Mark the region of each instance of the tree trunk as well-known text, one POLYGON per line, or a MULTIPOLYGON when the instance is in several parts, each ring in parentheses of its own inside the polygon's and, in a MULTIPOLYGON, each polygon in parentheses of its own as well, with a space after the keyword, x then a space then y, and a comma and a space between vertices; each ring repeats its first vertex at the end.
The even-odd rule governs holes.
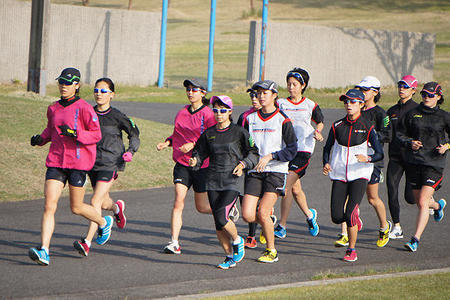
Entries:
POLYGON ((129 0, 128 6, 128 10, 130 10, 132 6, 132 0, 129 0))
POLYGON ((253 11, 254 9, 254 1, 252 0, 250 0, 250 10, 253 11))

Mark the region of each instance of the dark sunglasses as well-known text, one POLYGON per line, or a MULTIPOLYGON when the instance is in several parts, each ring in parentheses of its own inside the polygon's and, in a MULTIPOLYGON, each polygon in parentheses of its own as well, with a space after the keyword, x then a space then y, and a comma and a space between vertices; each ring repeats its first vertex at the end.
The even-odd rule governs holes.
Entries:
POLYGON ((58 80, 58 84, 63 85, 69 86, 75 83, 73 81, 69 81, 62 78, 61 78, 59 79, 58 80))
POLYGON ((423 99, 424 98, 433 98, 437 95, 435 94, 433 94, 423 91, 421 92, 420 93, 423 99))
POLYGON ((344 104, 350 104, 348 103, 352 104, 359 103, 364 103, 364 102, 358 99, 347 99, 343 100, 344 104))
POLYGON ((300 84, 304 84, 304 80, 301 74, 297 72, 290 72, 287 74, 287 78, 292 77, 293 77, 300 81, 302 83, 300 84))
POLYGON ((256 92, 252 92, 250 93, 249 94, 250 98, 256 98, 257 97, 257 93, 256 92))
POLYGON ((113 92, 112 91, 107 89, 101 88, 103 89, 94 88, 94 93, 100 93, 104 94, 109 92, 113 92))
POLYGON ((219 113, 224 114, 228 112, 229 111, 231 111, 231 109, 222 108, 222 109, 213 108, 213 110, 212 108, 213 113, 217 113, 221 112, 219 113))
POLYGON ((411 88, 411 87, 404 83, 398 83, 398 88, 407 89, 411 88))
POLYGON ((191 92, 189 91, 195 92, 202 91, 202 89, 197 87, 192 87, 194 88, 186 88, 186 92, 191 92))

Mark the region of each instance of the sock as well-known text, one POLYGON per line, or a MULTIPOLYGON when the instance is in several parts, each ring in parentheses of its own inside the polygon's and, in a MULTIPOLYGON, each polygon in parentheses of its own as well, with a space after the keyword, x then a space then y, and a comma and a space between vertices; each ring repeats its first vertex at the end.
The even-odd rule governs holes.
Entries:
POLYGON ((120 210, 117 204, 115 204, 114 207, 114 214, 118 214, 120 210))
POLYGON ((249 223, 249 232, 248 236, 255 237, 256 233, 256 231, 257 223, 249 223))
POLYGON ((106 227, 107 223, 107 222, 105 218, 102 219, 105 221, 105 225, 101 226, 100 225, 98 226, 102 229, 106 227))
POLYGON ((232 254, 228 254, 228 255, 225 256, 232 259, 233 257, 233 255, 232 254))
POLYGON ((354 251, 357 249, 355 248, 349 248, 346 250, 354 251))
POLYGON ((286 227, 282 225, 280 224, 282 223, 277 224, 283 229, 286 230, 286 227))
POLYGON ((416 242, 419 243, 420 242, 419 239, 417 239, 414 235, 411 239, 411 240, 416 242))
POLYGON ((380 228, 381 233, 382 232, 386 231, 389 227, 389 225, 383 228, 380 228))
POLYGON ((178 240, 174 240, 172 237, 172 243, 173 243, 177 246, 179 246, 179 244, 178 240))
POLYGON ((348 236, 347 232, 341 232, 342 237, 343 236, 347 236, 346 237, 348 236))
POLYGON ((272 254, 277 255, 277 250, 276 249, 272 249, 266 248, 266 250, 270 251, 272 254))
POLYGON ((84 241, 90 249, 91 246, 91 241, 90 241, 86 239, 84 239, 84 241))
POLYGON ((49 249, 47 247, 41 246, 41 250, 45 250, 48 255, 49 253, 49 249))
POLYGON ((241 238, 239 235, 236 239, 236 240, 233 241, 233 245, 236 245, 240 243, 241 239, 241 238))

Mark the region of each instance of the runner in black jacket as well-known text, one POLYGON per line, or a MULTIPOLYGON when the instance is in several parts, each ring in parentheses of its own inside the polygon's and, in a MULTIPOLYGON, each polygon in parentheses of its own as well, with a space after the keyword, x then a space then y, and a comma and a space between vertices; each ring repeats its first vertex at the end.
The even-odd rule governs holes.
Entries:
POLYGON ((411 184, 416 202, 419 208, 418 218, 416 224, 416 231, 410 241, 404 245, 409 250, 413 252, 417 250, 420 238, 427 224, 429 216, 429 208, 435 209, 434 218, 437 222, 441 221, 444 215, 443 211, 446 205, 446 201, 442 198, 436 203, 432 197, 435 191, 439 189, 442 182, 444 168, 446 161, 446 153, 450 146, 449 142, 450 132, 450 114, 445 111, 440 109, 439 105, 443 103, 444 99, 441 86, 436 82, 430 82, 425 84, 421 92, 423 102, 417 107, 407 112, 401 123, 397 136, 401 144, 407 149, 406 156, 406 160, 408 164, 407 171, 407 176, 411 184))
POLYGON ((245 254, 243 238, 239 236, 235 225, 229 218, 230 211, 237 201, 244 176, 243 169, 251 169, 258 163, 258 149, 254 144, 248 132, 243 128, 231 122, 232 100, 227 96, 212 96, 213 110, 217 124, 207 129, 199 138, 194 148, 192 156, 188 164, 195 169, 200 167, 205 159, 210 158, 206 179, 206 188, 215 223, 217 237, 227 256, 224 262, 218 265, 218 268, 227 269, 234 266, 243 259, 245 254))
MULTIPOLYGON (((404 172, 406 172, 405 149, 401 145, 396 137, 399 123, 402 117, 410 110, 414 108, 418 105, 412 98, 416 91, 417 85, 417 80, 414 76, 406 75, 398 83, 398 92, 400 99, 397 104, 388 109, 387 114, 390 120, 393 138, 389 144, 389 161, 386 176, 386 182, 388 194, 388 200, 390 213, 394 224, 394 226, 389 236, 392 239, 399 239, 403 238, 403 232, 400 223, 400 207, 398 197, 399 184, 404 172)), ((404 191, 404 197, 408 204, 415 204, 411 186, 408 180, 406 180, 404 191)))
MULTIPOLYGON (((101 78, 96 81, 94 92, 94 96, 97 103, 94 109, 99 119, 102 135, 101 141, 97 143, 97 152, 95 165, 92 170, 88 173, 94 193, 91 199, 91 203, 99 212, 102 209, 113 211, 115 217, 117 226, 122 229, 126 224, 126 218, 124 214, 125 204, 124 200, 119 200, 114 203, 109 194, 109 191, 115 179, 118 177, 117 172, 125 170, 125 163, 131 161, 134 153, 138 150, 140 143, 139 134, 139 130, 135 123, 124 114, 109 105, 114 95, 115 87, 111 79, 107 78, 101 78), (126 132, 128 136, 129 145, 126 151, 122 137, 122 131, 126 132)), ((86 237, 72 243, 82 256, 87 256, 97 227, 95 223, 91 222, 86 237)))

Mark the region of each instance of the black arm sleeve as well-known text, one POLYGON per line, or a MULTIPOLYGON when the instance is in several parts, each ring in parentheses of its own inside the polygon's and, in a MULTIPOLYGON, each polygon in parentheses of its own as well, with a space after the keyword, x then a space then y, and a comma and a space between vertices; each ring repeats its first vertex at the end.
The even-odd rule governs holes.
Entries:
POLYGON ((245 112, 241 114, 238 119, 236 124, 242 127, 244 127, 244 116, 245 112))
POLYGON ((241 144, 243 147, 243 152, 246 157, 242 160, 245 165, 245 168, 249 170, 254 168, 258 162, 259 158, 259 151, 257 147, 254 143, 248 132, 246 130, 242 130, 241 144))
POLYGON ((137 126, 132 119, 128 118, 125 114, 121 114, 121 130, 125 131, 126 132, 128 136, 129 144, 128 149, 125 151, 130 152, 133 154, 138 151, 140 144, 140 132, 137 126))
POLYGON ((369 141, 371 145, 371 147, 375 152, 374 154, 370 155, 371 161, 369 162, 374 162, 381 161, 384 157, 383 147, 380 142, 378 138, 378 135, 375 129, 372 129, 369 135, 369 141))
POLYGON ((319 105, 316 105, 312 112, 312 114, 311 118, 316 124, 323 123, 324 121, 324 117, 320 108, 319 105))
POLYGON ((332 126, 330 129, 326 143, 323 149, 323 165, 329 163, 330 156, 332 147, 334 145, 335 139, 333 128, 332 126))
POLYGON ((295 156, 297 151, 297 137, 296 137, 294 129, 290 120, 283 122, 282 129, 282 134, 283 140, 286 145, 286 147, 279 151, 272 153, 273 159, 285 162, 287 161, 291 161, 295 156))
POLYGON ((204 160, 208 157, 209 157, 209 146, 207 140, 207 136, 206 131, 201 134, 195 145, 193 150, 192 157, 197 159, 197 164, 192 168, 195 170, 199 170, 202 165, 204 160))
POLYGON ((398 123, 396 134, 395 138, 399 141, 402 146, 409 150, 411 149, 411 143, 413 139, 409 135, 408 130, 410 117, 410 114, 408 113, 402 117, 398 123))
POLYGON ((379 140, 382 143, 387 143, 391 142, 392 136, 392 130, 389 118, 384 110, 380 109, 378 115, 377 113, 376 122, 376 128, 378 132, 379 140))

